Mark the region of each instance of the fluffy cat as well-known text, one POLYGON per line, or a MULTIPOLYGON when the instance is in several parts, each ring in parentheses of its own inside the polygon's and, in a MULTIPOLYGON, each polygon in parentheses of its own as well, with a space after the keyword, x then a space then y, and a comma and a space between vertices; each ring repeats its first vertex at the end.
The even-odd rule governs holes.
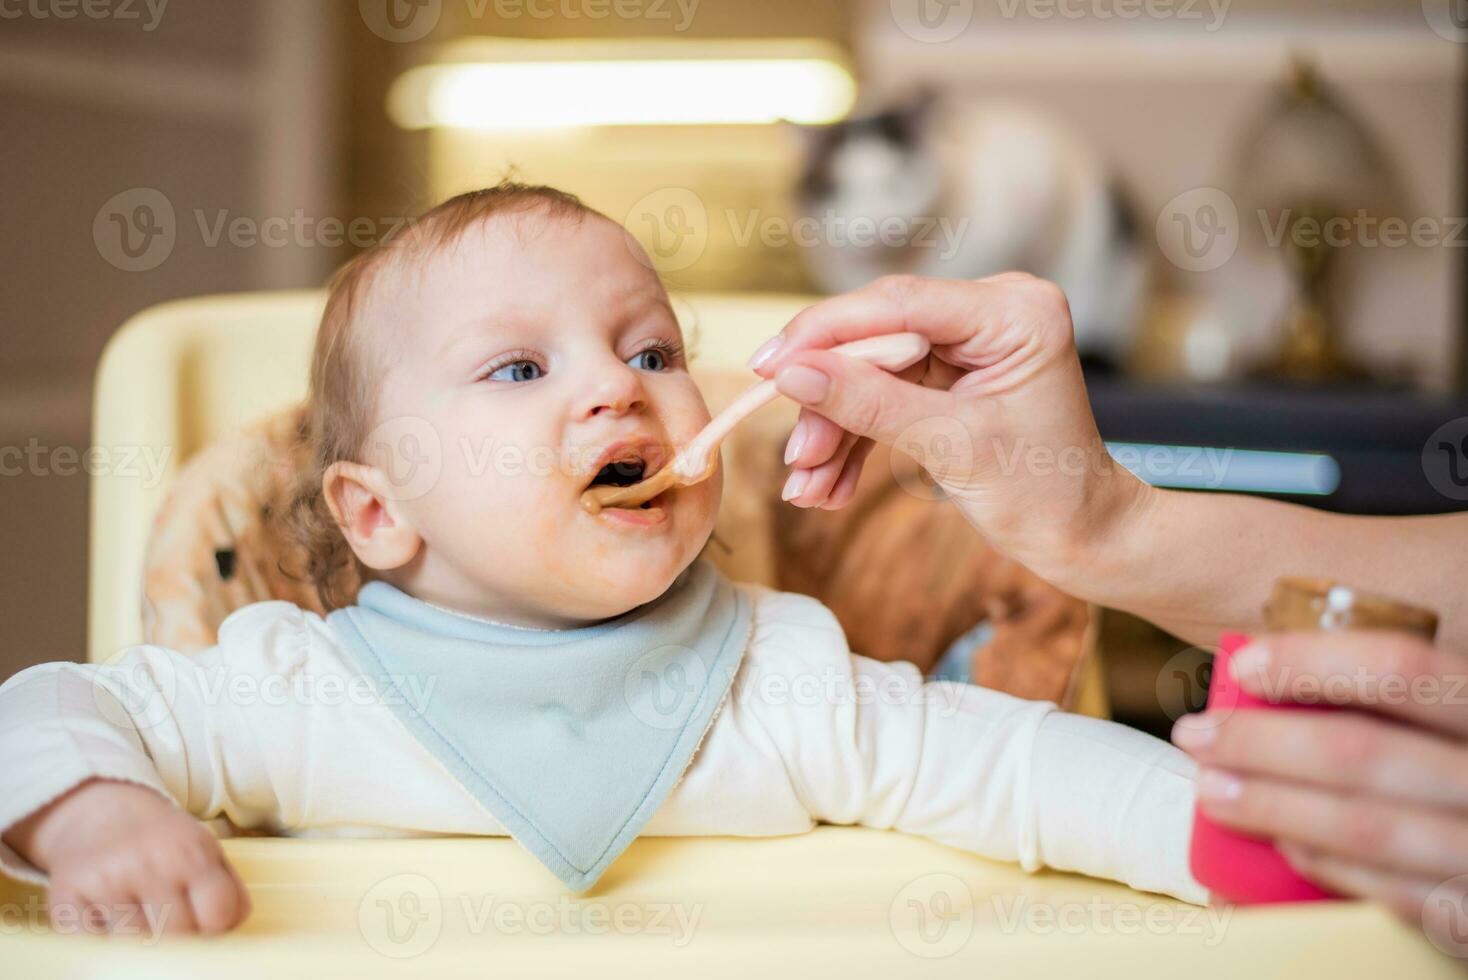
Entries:
POLYGON ((1108 169, 1088 146, 1056 121, 1022 107, 921 93, 900 105, 828 126, 798 127, 806 139, 805 165, 797 190, 802 219, 822 229, 800 250, 817 285, 834 293, 856 288, 881 275, 897 272, 968 279, 1017 268, 1057 282, 1068 295, 1081 353, 1114 362, 1123 358, 1142 313, 1149 278, 1147 255, 1108 169))

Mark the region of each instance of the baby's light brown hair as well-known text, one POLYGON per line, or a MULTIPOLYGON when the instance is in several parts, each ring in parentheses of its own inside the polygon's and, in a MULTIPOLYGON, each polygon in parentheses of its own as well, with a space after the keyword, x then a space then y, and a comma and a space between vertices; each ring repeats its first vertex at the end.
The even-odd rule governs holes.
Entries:
POLYGON ((467 230, 494 216, 538 212, 553 217, 578 219, 589 215, 602 216, 573 195, 553 188, 504 180, 494 186, 458 195, 431 209, 343 265, 330 280, 328 297, 315 341, 300 454, 305 461, 284 514, 291 533, 304 553, 303 577, 314 585, 326 610, 349 604, 364 573, 331 513, 323 491, 323 477, 334 462, 361 461, 376 409, 376 394, 384 366, 356 327, 362 307, 379 274, 393 265, 429 255, 458 241, 467 230))

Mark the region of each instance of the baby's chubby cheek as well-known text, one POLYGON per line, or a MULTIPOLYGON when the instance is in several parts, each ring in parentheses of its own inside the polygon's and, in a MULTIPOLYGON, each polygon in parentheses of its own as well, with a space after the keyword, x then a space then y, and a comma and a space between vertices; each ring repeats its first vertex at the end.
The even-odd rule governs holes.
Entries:
MULTIPOLYGON (((606 447, 587 444, 567 447, 564 433, 514 431, 489 434, 451 429, 453 419, 438 419, 444 431, 441 472, 430 491, 407 505, 426 545, 486 585, 557 603, 595 600, 608 608, 575 610, 586 614, 613 615, 658 596, 696 557, 715 526, 723 472, 702 483, 670 493, 666 521, 654 528, 631 530, 591 516, 581 507, 581 493, 593 474, 588 469, 606 447)), ((643 431, 656 433, 670 457, 697 435, 708 422, 709 412, 691 383, 653 393, 654 412, 643 431)))

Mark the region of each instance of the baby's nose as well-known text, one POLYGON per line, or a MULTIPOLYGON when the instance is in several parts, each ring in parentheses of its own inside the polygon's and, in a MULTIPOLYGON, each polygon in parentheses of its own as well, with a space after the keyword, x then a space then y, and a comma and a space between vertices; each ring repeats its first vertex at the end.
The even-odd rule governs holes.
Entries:
POLYGON ((646 392, 636 371, 624 366, 619 368, 600 375, 590 386, 583 402, 583 415, 588 418, 605 414, 620 415, 646 409, 646 392))

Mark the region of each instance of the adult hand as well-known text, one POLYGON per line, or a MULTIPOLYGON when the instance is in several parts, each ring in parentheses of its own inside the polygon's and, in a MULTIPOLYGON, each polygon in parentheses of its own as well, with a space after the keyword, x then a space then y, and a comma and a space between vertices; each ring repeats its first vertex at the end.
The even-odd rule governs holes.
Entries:
POLYGON ((794 469, 783 495, 797 506, 836 509, 850 502, 872 439, 913 455, 974 526, 996 546, 1041 575, 1057 580, 1096 551, 1123 512, 1137 508, 1147 489, 1108 455, 1094 423, 1075 347, 1066 298, 1057 286, 1019 272, 973 281, 959 281, 900 276, 882 278, 862 289, 820 302, 801 312, 751 359, 751 366, 804 408, 787 446, 786 460, 794 469), (933 344, 931 356, 898 377, 825 349, 841 343, 900 330, 921 333, 933 344))
POLYGON ((1331 713, 1245 710, 1184 716, 1175 726, 1172 740, 1200 762, 1199 803, 1204 812, 1219 823, 1277 840, 1284 855, 1304 875, 1338 892, 1380 901, 1421 926, 1441 949, 1468 957, 1468 661, 1409 634, 1374 631, 1266 634, 1233 658, 1234 671, 1243 690, 1275 702, 1327 703, 1366 709, 1331 713))

